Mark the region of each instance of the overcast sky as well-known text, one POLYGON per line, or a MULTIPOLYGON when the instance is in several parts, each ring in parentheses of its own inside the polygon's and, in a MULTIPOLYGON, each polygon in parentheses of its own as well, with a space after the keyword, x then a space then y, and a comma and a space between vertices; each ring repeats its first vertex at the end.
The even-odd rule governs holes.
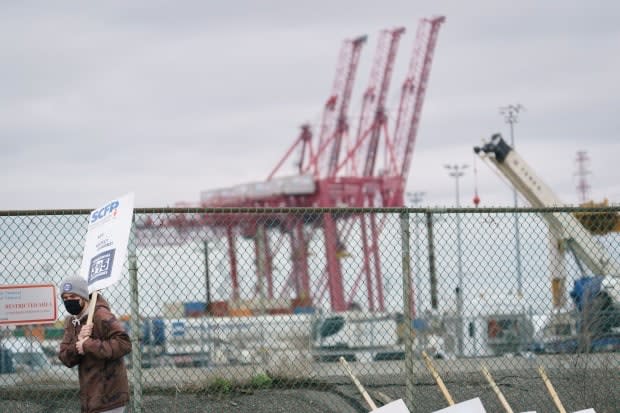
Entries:
MULTIPOLYGON (((472 147, 495 132, 510 133, 497 108, 518 102, 526 107, 515 129, 515 143, 521 154, 566 203, 577 203, 576 151, 588 151, 590 198, 620 203, 619 159, 620 109, 620 3, 613 1, 417 1, 185 1, 25 2, 4 0, 0 6, 0 209, 93 208, 112 198, 133 190, 137 207, 173 206, 177 201, 198 202, 200 191, 265 179, 297 135, 302 122, 318 123, 324 101, 329 95, 341 40, 363 34, 370 36, 362 56, 351 108, 352 117, 360 113, 360 92, 365 86, 379 30, 404 25, 408 31, 401 41, 389 102, 394 110, 398 90, 410 58, 418 19, 440 14, 447 18, 440 32, 407 189, 426 192, 424 205, 454 206, 454 183, 442 166, 447 163, 473 164, 472 147)), ((485 165, 478 161, 478 184, 483 206, 503 206, 512 204, 511 190, 485 165)), ((472 167, 461 181, 461 205, 472 205, 474 176, 472 167)))

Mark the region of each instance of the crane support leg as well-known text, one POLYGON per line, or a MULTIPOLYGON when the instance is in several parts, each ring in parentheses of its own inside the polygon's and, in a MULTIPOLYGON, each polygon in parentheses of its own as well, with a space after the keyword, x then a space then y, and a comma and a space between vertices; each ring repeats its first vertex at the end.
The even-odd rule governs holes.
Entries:
POLYGON ((325 213, 323 218, 326 253, 329 291, 332 310, 337 312, 346 311, 347 307, 344 296, 342 274, 339 259, 337 255, 337 228, 336 223, 331 213, 325 213))

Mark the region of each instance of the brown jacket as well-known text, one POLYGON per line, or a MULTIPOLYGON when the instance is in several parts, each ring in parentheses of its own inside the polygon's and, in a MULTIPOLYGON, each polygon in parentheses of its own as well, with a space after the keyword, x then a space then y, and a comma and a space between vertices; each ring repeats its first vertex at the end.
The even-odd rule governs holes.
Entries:
POLYGON ((98 296, 93 321, 93 331, 90 339, 84 342, 84 354, 80 355, 76 349, 77 338, 82 326, 86 321, 86 315, 77 323, 74 316, 66 317, 64 327, 64 336, 60 345, 59 359, 69 368, 79 364, 79 376, 81 412, 86 413, 94 413, 109 410, 126 405, 129 399, 129 388, 126 369, 123 357, 131 351, 131 343, 128 335, 119 321, 111 312, 108 303, 103 297, 98 296))

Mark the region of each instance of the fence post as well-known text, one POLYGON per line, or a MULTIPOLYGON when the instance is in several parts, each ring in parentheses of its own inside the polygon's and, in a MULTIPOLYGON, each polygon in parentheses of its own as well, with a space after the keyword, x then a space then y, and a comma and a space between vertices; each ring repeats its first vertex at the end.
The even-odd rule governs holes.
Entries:
POLYGON ((140 330, 141 332, 138 293, 137 264, 135 233, 135 215, 134 213, 128 247, 128 266, 130 282, 130 316, 132 351, 131 356, 132 373, 131 377, 133 389, 133 397, 131 398, 132 412, 137 413, 141 413, 142 399, 142 370, 141 361, 142 349, 140 345, 140 330))
POLYGON ((203 242, 204 253, 205 269, 205 298, 206 302, 205 306, 205 312, 208 311, 208 307, 211 302, 211 283, 210 279, 209 258, 209 245, 207 240, 205 239, 203 242))
POLYGON ((403 305, 403 319, 404 327, 402 330, 404 335, 405 357, 405 378, 406 384, 405 393, 405 401, 410 411, 413 407, 413 391, 414 387, 413 376, 413 346, 411 304, 412 300, 411 271, 410 264, 411 260, 410 249, 410 232, 409 213, 405 211, 400 213, 401 242, 402 262, 403 305))
POLYGON ((425 213, 426 217, 427 230, 429 262, 430 283, 431 305, 432 310, 438 310, 437 285, 436 271, 435 264, 434 242, 433 229, 433 218, 432 214, 430 210, 425 213))
POLYGON ((265 291, 265 278, 267 269, 266 256, 265 229, 265 224, 261 218, 258 223, 255 235, 256 239, 256 257, 257 279, 259 303, 258 306, 261 321, 260 324, 260 330, 261 342, 260 355, 261 363, 260 368, 265 372, 268 368, 268 364, 266 334, 265 330, 268 323, 267 322, 265 316, 267 313, 267 307, 265 291))

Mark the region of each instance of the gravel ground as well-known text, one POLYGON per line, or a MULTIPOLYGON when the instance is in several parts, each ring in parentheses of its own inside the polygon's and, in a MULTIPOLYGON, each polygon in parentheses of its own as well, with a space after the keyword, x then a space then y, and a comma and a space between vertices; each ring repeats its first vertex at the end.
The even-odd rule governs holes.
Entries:
MULTIPOLYGON (((300 382, 291 381, 275 382, 267 388, 228 388, 220 391, 171 386, 145 389, 141 412, 156 413, 205 412, 272 413, 277 412, 312 413, 342 413, 365 412, 369 410, 350 379, 341 375, 331 375, 300 382)), ((584 368, 547 368, 547 372, 567 412, 591 407, 595 408, 597 413, 620 413, 620 365, 615 357, 608 357, 609 365, 584 368)), ((8 383, 0 381, 0 413, 74 413, 79 411, 77 383, 59 384, 51 380, 45 384, 8 383)), ((539 413, 554 412, 558 411, 535 369, 493 370, 493 377, 515 412, 535 410, 539 413)), ((493 391, 480 373, 464 369, 456 372, 443 372, 442 377, 454 400, 461 401, 480 396, 488 413, 504 411, 493 391)), ((412 413, 428 413, 447 406, 445 399, 430 374, 415 375, 412 396, 414 403, 412 413)), ((400 374, 358 376, 379 406, 391 399, 405 398, 405 377, 400 374)))

